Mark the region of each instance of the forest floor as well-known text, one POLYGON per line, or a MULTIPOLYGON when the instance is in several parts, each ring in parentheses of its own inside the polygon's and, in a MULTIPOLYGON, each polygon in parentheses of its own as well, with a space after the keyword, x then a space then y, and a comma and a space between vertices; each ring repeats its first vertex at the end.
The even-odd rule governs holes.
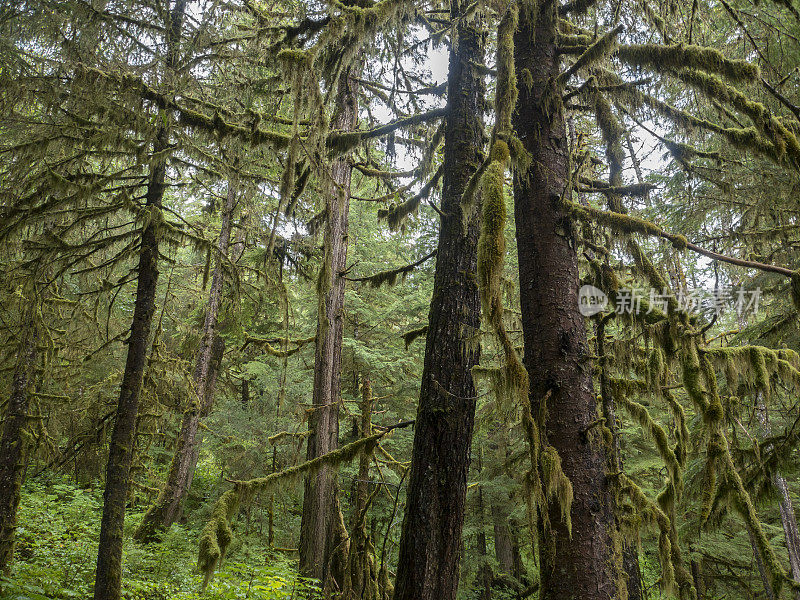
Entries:
MULTIPOLYGON (((91 597, 102 507, 102 490, 98 488, 81 488, 63 479, 44 478, 25 483, 18 515, 17 542, 14 563, 9 577, 0 581, 0 600, 28 600, 83 599, 91 597)), ((197 540, 204 524, 201 511, 196 520, 174 525, 159 543, 140 544, 129 538, 145 512, 140 508, 129 512, 126 518, 123 572, 123 599, 128 600, 191 600, 199 598, 203 576, 196 570, 197 540)), ((296 575, 296 560, 266 548, 266 536, 237 535, 225 563, 215 575, 202 598, 206 600, 241 599, 270 600, 307 598, 314 585, 296 575)))

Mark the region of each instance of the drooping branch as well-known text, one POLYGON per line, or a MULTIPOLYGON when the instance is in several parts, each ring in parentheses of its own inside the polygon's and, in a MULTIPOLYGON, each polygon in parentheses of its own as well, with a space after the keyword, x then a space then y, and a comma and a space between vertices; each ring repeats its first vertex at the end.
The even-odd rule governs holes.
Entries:
POLYGON ((797 277, 797 272, 787 268, 775 265, 742 259, 721 254, 701 247, 688 241, 682 235, 669 233, 650 221, 634 216, 607 211, 571 203, 569 207, 577 218, 593 221, 623 233, 637 233, 666 239, 679 249, 687 249, 712 259, 742 267, 755 269, 765 272, 775 273, 790 278, 794 281, 797 277))
POLYGON ((397 268, 380 272, 370 276, 358 277, 353 278, 347 277, 344 273, 340 273, 341 277, 348 281, 363 282, 367 282, 373 287, 377 288, 386 283, 391 286, 395 283, 398 277, 405 278, 406 275, 425 262, 436 255, 436 249, 425 256, 414 262, 397 268))

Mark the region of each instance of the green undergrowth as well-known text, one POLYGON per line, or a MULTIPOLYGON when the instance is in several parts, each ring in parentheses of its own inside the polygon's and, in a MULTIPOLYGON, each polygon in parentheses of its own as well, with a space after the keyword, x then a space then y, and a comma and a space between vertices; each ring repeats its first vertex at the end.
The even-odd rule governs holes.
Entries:
MULTIPOLYGON (((194 523, 173 526, 160 542, 142 545, 129 538, 143 516, 144 507, 129 510, 126 518, 123 572, 123 599, 128 600, 206 600, 250 599, 257 600, 301 599, 310 597, 315 589, 314 582, 297 577, 295 560, 282 554, 271 553, 258 535, 237 535, 237 542, 232 545, 228 558, 204 594, 199 594, 203 577, 196 569, 196 555, 199 532, 194 523)), ((15 559, 11 573, 0 581, 0 600, 55 600, 91 597, 102 507, 102 491, 100 487, 85 489, 62 479, 30 481, 24 487, 19 513, 15 559)))

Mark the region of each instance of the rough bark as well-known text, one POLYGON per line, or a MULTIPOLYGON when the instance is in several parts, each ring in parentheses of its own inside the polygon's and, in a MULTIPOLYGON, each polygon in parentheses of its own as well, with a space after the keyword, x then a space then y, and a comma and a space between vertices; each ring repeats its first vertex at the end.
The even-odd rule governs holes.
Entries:
POLYGON ((224 350, 224 342, 217 332, 217 327, 223 294, 225 263, 227 259, 234 212, 237 202, 237 187, 233 177, 229 183, 226 199, 221 216, 221 227, 217 245, 212 278, 208 296, 200 348, 198 352, 193 380, 195 395, 184 413, 170 468, 166 482, 155 503, 147 512, 134 537, 143 541, 151 540, 169 527, 180 518, 184 502, 187 498, 198 459, 202 436, 199 430, 200 420, 209 414, 213 406, 216 377, 221 356, 224 350))
MULTIPOLYGON (((168 121, 157 132, 153 145, 154 162, 150 171, 145 199, 145 207, 150 213, 141 233, 135 302, 131 328, 127 342, 128 350, 111 438, 107 466, 94 592, 94 600, 119 600, 121 593, 121 579, 124 520, 131 464, 134 450, 139 399, 142 386, 151 326, 154 313, 158 278, 159 232, 160 211, 166 185, 167 153, 170 141, 170 129, 168 121)), ((187 0, 176 0, 173 6, 167 31, 167 55, 166 59, 167 77, 174 70, 177 60, 177 47, 187 0)))
POLYGON ((13 558, 17 512, 28 446, 26 433, 30 400, 30 386, 37 357, 37 345, 38 339, 36 323, 35 298, 28 298, 29 305, 17 348, 17 361, 12 379, 11 391, 7 406, 0 442, 0 575, 9 571, 13 558))
POLYGON ((559 503, 551 500, 546 508, 553 529, 540 546, 541 600, 605 600, 619 597, 618 571, 621 560, 614 552, 615 521, 612 498, 606 477, 607 455, 596 423, 597 411, 585 323, 578 309, 578 262, 569 218, 561 207, 568 171, 568 152, 562 95, 555 83, 560 68, 556 44, 558 5, 549 0, 534 8, 528 3, 520 9, 520 24, 515 36, 515 67, 520 80, 517 110, 514 116, 514 129, 533 159, 527 172, 516 172, 514 182, 515 210, 520 276, 520 291, 526 367, 529 373, 532 414, 540 414, 541 402, 546 402, 544 440, 555 448, 561 457, 563 470, 572 483, 574 495, 571 514, 571 534, 562 518, 559 503))
POLYGON ((479 361, 480 305, 476 274, 479 224, 476 216, 465 227, 462 223, 461 197, 468 182, 480 163, 483 140, 484 85, 482 76, 473 65, 484 63, 484 41, 480 22, 459 18, 468 3, 456 1, 451 3, 451 15, 457 24, 450 58, 443 172, 442 211, 433 293, 431 304, 405 514, 401 538, 394 600, 454 600, 458 586, 467 474, 474 419, 476 396, 471 370, 479 361))
MULTIPOLYGON (((332 184, 326 199, 327 215, 324 233, 324 257, 318 285, 320 295, 317 327, 312 407, 309 412, 308 422, 307 459, 311 460, 338 448, 341 360, 345 280, 339 275, 345 269, 348 239, 348 216, 352 165, 345 157, 334 161, 329 168, 332 184)), ((305 479, 299 549, 301 574, 325 581, 330 572, 340 586, 343 566, 337 561, 332 565, 332 554, 342 541, 340 533, 338 490, 335 468, 327 466, 305 479)), ((357 84, 354 76, 349 71, 340 78, 333 124, 334 129, 349 131, 355 128, 357 116, 357 84)))

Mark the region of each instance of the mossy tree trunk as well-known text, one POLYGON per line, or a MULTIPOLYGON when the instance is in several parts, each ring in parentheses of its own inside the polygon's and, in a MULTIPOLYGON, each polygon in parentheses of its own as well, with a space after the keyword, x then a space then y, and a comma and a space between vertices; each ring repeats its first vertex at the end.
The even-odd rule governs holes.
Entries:
POLYGON ((232 175, 229 181, 227 193, 221 216, 221 225, 214 262, 214 266, 205 314, 203 330, 193 378, 194 390, 197 396, 192 398, 184 413, 167 479, 154 505, 148 510, 135 534, 136 539, 148 541, 171 526, 181 515, 183 505, 188 495, 197 463, 202 437, 199 427, 201 419, 212 411, 217 372, 224 348, 224 342, 218 333, 217 328, 223 295, 225 265, 228 255, 234 212, 238 201, 236 176, 232 175))
POLYGON ((479 16, 460 18, 468 3, 457 0, 451 3, 451 16, 456 25, 450 58, 443 172, 442 211, 433 294, 431 304, 406 506, 401 538, 394 600, 454 600, 458 587, 467 476, 476 402, 476 392, 471 371, 479 361, 480 302, 476 276, 479 221, 476 215, 463 225, 461 198, 468 182, 479 166, 484 138, 482 118, 485 107, 483 75, 473 66, 484 62, 484 31, 479 16))
POLYGON ((515 130, 533 160, 527 172, 517 172, 514 181, 515 210, 520 277, 520 292, 526 368, 530 377, 530 399, 534 416, 546 412, 542 442, 554 446, 561 458, 563 471, 572 483, 574 495, 571 514, 571 532, 561 516, 560 502, 553 498, 546 507, 552 530, 540 545, 541 600, 597 600, 620 597, 620 557, 616 555, 614 537, 616 528, 611 491, 606 478, 607 452, 598 427, 592 427, 598 416, 585 323, 578 309, 578 263, 572 225, 560 202, 567 183, 569 163, 562 94, 555 82, 560 69, 557 47, 558 2, 547 0, 538 4, 526 2, 520 9, 519 27, 514 37, 516 73, 519 79, 519 96, 514 121, 515 130))
MULTIPOLYGON (((158 218, 151 218, 142 231, 133 321, 127 342, 128 351, 111 439, 107 466, 94 595, 95 600, 116 600, 120 599, 123 537, 123 530, 130 471, 135 443, 139 398, 142 385, 151 326, 154 313, 158 276, 158 218)), ((152 169, 146 196, 146 207, 154 213, 159 211, 165 187, 165 161, 161 158, 152 169)), ((154 155, 167 149, 167 131, 162 129, 154 145, 154 155)))
MULTIPOLYGON (((153 144, 154 161, 151 167, 145 197, 145 208, 148 214, 141 233, 135 302, 131 328, 127 342, 128 350, 111 438, 107 466, 94 592, 94 600, 118 600, 121 596, 121 580, 124 520, 131 466, 136 438, 136 423, 152 322, 154 314, 158 279, 159 239, 159 224, 161 220, 161 207, 166 185, 167 154, 170 144, 169 117, 159 128, 153 144)), ((177 64, 177 48, 187 0, 176 0, 170 13, 167 31, 167 47, 166 66, 168 77, 177 64)))
MULTIPOLYGON (((352 166, 346 157, 334 161, 330 166, 331 185, 326 198, 327 215, 324 233, 324 257, 318 283, 319 301, 312 404, 308 419, 307 459, 311 460, 338 448, 341 362, 345 281, 340 275, 346 264, 348 237, 348 215, 352 166)), ((305 479, 299 549, 301 574, 324 581, 330 574, 340 587, 345 564, 339 559, 333 560, 334 549, 340 557, 343 551, 342 529, 335 467, 326 466, 305 479)), ((357 120, 357 84, 354 74, 348 70, 340 79, 332 128, 344 131, 354 130, 357 120)))
POLYGON ((12 378, 11 391, 3 421, 2 437, 0 437, 0 574, 7 573, 10 568, 13 558, 17 511, 20 500, 20 495, 28 446, 28 441, 26 433, 29 415, 30 397, 30 389, 37 358, 38 333, 36 319, 37 300, 35 296, 27 299, 28 304, 17 346, 17 360, 12 378))

